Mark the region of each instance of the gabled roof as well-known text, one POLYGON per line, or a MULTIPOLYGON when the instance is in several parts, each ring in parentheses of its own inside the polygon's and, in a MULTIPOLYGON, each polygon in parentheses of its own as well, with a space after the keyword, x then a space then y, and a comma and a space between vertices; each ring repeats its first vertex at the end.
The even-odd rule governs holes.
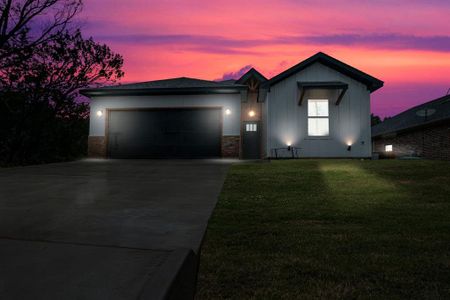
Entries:
POLYGON ((419 105, 407 110, 372 127, 372 136, 374 137, 413 129, 417 127, 427 125, 441 121, 450 120, 450 95, 446 95, 426 103, 419 105))
POLYGON ((260 83, 268 81, 268 79, 255 69, 253 68, 252 68, 248 71, 235 82, 238 84, 243 84, 247 82, 251 77, 255 77, 260 83))
POLYGON ((339 72, 362 83, 366 85, 368 89, 372 92, 382 87, 384 82, 363 72, 332 57, 322 52, 318 52, 318 53, 314 55, 294 66, 277 75, 266 82, 265 86, 269 87, 302 70, 305 69, 315 63, 318 62, 339 72))
POLYGON ((237 80, 235 79, 226 79, 228 80, 217 81, 218 83, 229 84, 235 84, 237 80))
POLYGON ((231 81, 224 81, 220 82, 184 77, 178 77, 180 78, 175 78, 128 84, 100 87, 102 88, 90 88, 81 90, 80 93, 87 96, 118 95, 133 95, 156 94, 178 94, 201 93, 237 93, 248 88, 244 85, 236 84, 231 81))

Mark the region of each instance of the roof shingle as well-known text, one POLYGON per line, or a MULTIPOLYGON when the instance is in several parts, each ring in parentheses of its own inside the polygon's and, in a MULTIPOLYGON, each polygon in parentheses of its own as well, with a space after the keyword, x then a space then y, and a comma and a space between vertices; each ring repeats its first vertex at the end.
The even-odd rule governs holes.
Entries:
POLYGON ((450 95, 444 96, 426 103, 419 105, 407 110, 372 127, 372 136, 375 137, 382 135, 393 133, 410 129, 415 127, 449 119, 450 119, 450 95))

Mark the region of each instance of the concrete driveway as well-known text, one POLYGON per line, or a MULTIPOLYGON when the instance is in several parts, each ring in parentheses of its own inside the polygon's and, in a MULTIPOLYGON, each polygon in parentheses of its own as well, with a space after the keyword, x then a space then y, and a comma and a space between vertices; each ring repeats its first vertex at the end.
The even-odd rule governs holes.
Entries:
POLYGON ((146 299, 175 298, 181 295, 189 296, 192 292, 198 253, 208 220, 215 205, 231 160, 86 160, 75 162, 6 169, 0 169, 0 299, 146 299))

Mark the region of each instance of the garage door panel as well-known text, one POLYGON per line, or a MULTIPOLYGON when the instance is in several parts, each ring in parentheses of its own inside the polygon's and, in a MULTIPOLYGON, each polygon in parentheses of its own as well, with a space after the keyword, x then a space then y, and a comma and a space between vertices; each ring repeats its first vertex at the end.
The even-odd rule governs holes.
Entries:
POLYGON ((108 150, 111 157, 152 157, 156 158, 171 157, 192 158, 199 157, 215 157, 220 156, 221 124, 221 109, 215 108, 202 109, 190 108, 188 109, 170 109, 123 111, 111 111, 109 116, 108 137, 108 150))

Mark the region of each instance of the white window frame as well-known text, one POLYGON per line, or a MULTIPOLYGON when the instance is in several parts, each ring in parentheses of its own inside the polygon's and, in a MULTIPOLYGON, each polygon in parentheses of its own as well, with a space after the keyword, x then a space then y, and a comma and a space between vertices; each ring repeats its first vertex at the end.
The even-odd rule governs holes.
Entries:
POLYGON ((249 132, 256 132, 257 130, 257 123, 246 123, 246 131, 249 132))
POLYGON ((329 137, 330 133, 330 108, 329 99, 308 99, 307 104, 307 132, 309 137, 317 138, 324 137, 329 137), (311 134, 310 129, 309 123, 310 119, 323 119, 327 120, 328 123, 327 134, 311 134), (318 116, 310 115, 309 106, 310 101, 326 101, 327 103, 327 115, 325 116, 318 116))

